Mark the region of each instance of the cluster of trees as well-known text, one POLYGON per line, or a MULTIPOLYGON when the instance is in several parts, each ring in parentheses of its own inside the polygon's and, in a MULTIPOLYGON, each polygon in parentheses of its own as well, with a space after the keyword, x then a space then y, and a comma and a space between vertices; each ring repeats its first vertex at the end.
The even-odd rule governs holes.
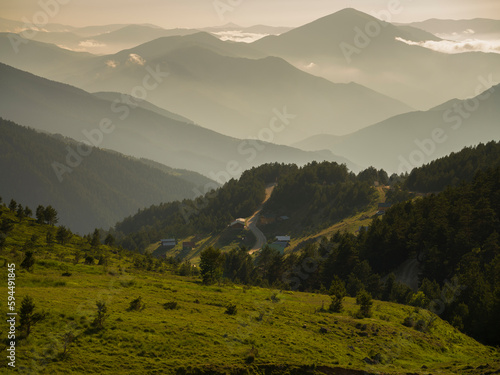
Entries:
POLYGON ((51 206, 50 205, 46 207, 39 205, 36 210, 36 219, 37 223, 42 224, 54 225, 57 224, 59 220, 57 211, 51 206))
POLYGON ((411 191, 415 191, 425 193, 442 191, 448 186, 455 186, 464 181, 471 182, 477 171, 482 170, 500 165, 500 142, 493 141, 486 144, 480 144, 475 147, 466 147, 461 151, 436 160, 419 168, 414 169, 409 175, 405 182, 405 187, 411 191))
POLYGON ((370 168, 362 172, 357 176, 349 171, 345 165, 329 162, 313 162, 303 167, 294 169, 279 179, 279 183, 266 206, 266 210, 288 215, 299 211, 310 220, 315 217, 320 218, 323 223, 335 222, 365 207, 372 201, 375 191, 372 187, 375 181, 381 180, 384 184, 388 182, 387 173, 370 168))

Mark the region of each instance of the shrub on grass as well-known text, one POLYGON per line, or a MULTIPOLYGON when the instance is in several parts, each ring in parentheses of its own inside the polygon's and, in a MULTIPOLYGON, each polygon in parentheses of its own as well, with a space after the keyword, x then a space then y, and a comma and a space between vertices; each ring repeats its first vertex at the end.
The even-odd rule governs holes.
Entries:
POLYGON ((233 304, 229 304, 226 309, 225 314, 232 315, 236 315, 237 313, 237 306, 233 304))
POLYGON ((179 308, 178 303, 173 301, 169 302, 165 302, 167 303, 163 304, 164 309, 169 310, 174 310, 179 308))
POLYGON ((131 287, 136 285, 136 284, 135 280, 120 280, 120 285, 125 288, 131 287))
POLYGON ((255 348, 255 347, 251 347, 253 348, 248 352, 246 359, 246 363, 249 364, 253 363, 258 355, 258 349, 255 348))
POLYGON ((139 297, 130 302, 129 309, 128 307, 127 311, 140 311, 144 310, 146 305, 145 304, 142 300, 142 297, 139 296, 139 297))
POLYGON ((403 324, 403 325, 407 327, 412 328, 415 326, 415 322, 412 316, 408 316, 404 319, 403 324))

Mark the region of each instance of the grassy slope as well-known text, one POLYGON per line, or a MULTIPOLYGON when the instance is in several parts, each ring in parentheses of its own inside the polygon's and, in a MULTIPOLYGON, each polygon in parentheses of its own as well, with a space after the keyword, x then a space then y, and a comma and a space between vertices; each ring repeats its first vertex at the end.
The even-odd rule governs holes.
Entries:
MULTIPOLYGON (((500 370, 500 357, 497 351, 483 346, 452 328, 438 318, 429 333, 422 333, 401 324, 406 316, 415 314, 424 319, 430 318, 430 313, 422 309, 417 315, 412 308, 395 304, 375 301, 373 318, 358 320, 351 316, 357 309, 354 299, 346 298, 344 313, 332 314, 318 311, 323 303, 328 304, 329 298, 323 295, 287 292, 278 293, 279 302, 271 301, 272 290, 231 285, 219 286, 203 286, 198 279, 177 277, 168 272, 158 273, 135 270, 130 257, 113 253, 112 249, 102 246, 109 259, 108 266, 73 264, 74 253, 89 247, 77 236, 66 246, 54 245, 53 250, 37 244, 36 253, 37 263, 32 274, 18 268, 23 255, 17 250, 33 233, 43 236, 48 227, 36 225, 27 220, 15 227, 7 239, 7 246, 0 254, 0 260, 16 261, 17 269, 16 295, 18 306, 25 295, 32 295, 38 308, 50 312, 49 318, 36 326, 28 339, 18 342, 17 365, 29 373, 73 374, 86 373, 112 374, 119 373, 248 373, 264 373, 264 369, 275 369, 277 373, 306 373, 304 366, 325 366, 316 368, 330 374, 343 373, 333 368, 353 369, 373 373, 405 373, 478 374, 484 372, 477 367, 489 365, 488 370, 500 370), (96 332, 89 328, 95 314, 96 300, 106 301, 110 311, 104 330, 96 332), (60 358, 64 343, 63 334, 72 331, 77 337, 71 345, 67 358, 60 358), (127 312, 130 302, 140 295, 146 304, 144 311, 127 312), (259 351, 253 365, 245 362, 253 346, 259 351), (237 304, 237 315, 224 314, 227 304, 237 304), (177 301, 179 308, 175 310, 164 310, 163 303, 177 301), (370 365, 364 358, 378 358, 383 363, 370 365), (321 334, 320 327, 328 328, 329 333, 321 334), (70 277, 62 276, 63 271, 71 273, 70 277)), ((6 280, 6 266, 1 268, 1 279, 6 280)), ((6 325, 1 325, 1 337, 6 337, 6 325)), ((4 297, 0 302, 1 309, 5 311, 6 301, 4 297)), ((4 217, 16 218, 2 208, 4 217)), ((7 289, 2 285, 0 293, 7 297, 7 289)))

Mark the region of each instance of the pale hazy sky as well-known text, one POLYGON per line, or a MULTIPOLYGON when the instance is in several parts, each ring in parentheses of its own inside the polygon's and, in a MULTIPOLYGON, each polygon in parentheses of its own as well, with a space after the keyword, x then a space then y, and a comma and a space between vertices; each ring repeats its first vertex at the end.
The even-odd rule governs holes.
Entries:
POLYGON ((390 3, 400 3, 401 12, 393 15, 392 22, 406 22, 419 21, 431 18, 458 19, 483 18, 500 19, 500 0, 324 0, 0 0, 0 17, 21 21, 24 16, 31 21, 35 14, 41 10, 41 3, 48 4, 56 2, 65 3, 54 16, 51 16, 50 22, 77 26, 98 25, 116 23, 151 23, 167 28, 183 27, 188 28, 220 25, 231 22, 246 26, 261 24, 277 26, 298 26, 347 7, 352 7, 370 14, 388 9, 390 3), (223 9, 225 3, 227 9, 215 11, 217 3, 223 9))

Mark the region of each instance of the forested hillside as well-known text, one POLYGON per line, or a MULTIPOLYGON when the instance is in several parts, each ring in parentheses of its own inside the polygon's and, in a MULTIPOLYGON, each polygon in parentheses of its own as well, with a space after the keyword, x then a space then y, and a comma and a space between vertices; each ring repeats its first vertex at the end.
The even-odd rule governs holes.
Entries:
POLYGON ((383 217, 375 219, 367 230, 362 229, 358 235, 338 232, 329 239, 323 239, 320 244, 310 244, 300 253, 295 253, 285 256, 274 250, 265 247, 259 254, 253 266, 245 252, 234 251, 228 254, 220 254, 222 267, 221 276, 251 284, 257 283, 307 291, 332 291, 343 285, 348 295, 355 296, 362 290, 368 291, 374 298, 398 302, 438 311, 444 319, 473 337, 485 343, 498 345, 500 336, 500 276, 500 167, 482 172, 478 172, 472 182, 448 189, 440 194, 396 204, 383 217), (420 293, 415 294, 409 287, 396 283, 390 272, 405 261, 415 259, 420 270, 420 293))
POLYGON ((195 197, 199 181, 205 184, 211 180, 195 173, 169 169, 153 162, 145 162, 117 153, 94 148, 89 148, 70 139, 43 134, 0 118, 0 195, 7 199, 13 198, 35 208, 39 204, 54 206, 59 213, 61 223, 80 233, 87 233, 97 227, 108 228, 119 220, 135 212, 140 208, 163 202, 195 197))
MULTIPOLYGON (((267 164, 244 172, 239 180, 232 180, 218 190, 209 192, 203 197, 192 200, 163 204, 145 209, 117 224, 115 228, 122 244, 125 248, 143 250, 150 244, 156 242, 161 238, 183 238, 197 234, 207 234, 219 232, 226 228, 233 219, 250 217, 265 198, 265 188, 267 184, 278 183, 275 191, 266 205, 266 210, 273 210, 282 214, 295 213, 322 223, 333 223, 369 204, 374 196, 372 173, 361 172, 359 178, 345 167, 334 162, 313 163, 300 168, 292 164, 267 164)), ((381 170, 382 178, 387 180, 387 175, 381 170)))
POLYGON ((274 212, 280 215, 300 215, 312 221, 312 219, 320 220, 325 224, 332 223, 339 220, 368 205, 375 194, 373 187, 374 182, 382 179, 385 183, 388 179, 386 173, 382 171, 382 176, 374 169, 362 171, 358 176, 348 170, 346 166, 325 162, 321 163, 313 162, 301 168, 294 168, 279 180, 276 188, 266 206, 266 210, 274 212))
POLYGON ((500 165, 500 142, 493 141, 486 144, 480 144, 475 147, 468 147, 458 152, 436 160, 419 168, 415 168, 410 174, 405 183, 405 187, 412 191, 425 193, 442 191, 448 186, 454 186, 463 181, 471 181, 478 170, 483 170, 500 165))

